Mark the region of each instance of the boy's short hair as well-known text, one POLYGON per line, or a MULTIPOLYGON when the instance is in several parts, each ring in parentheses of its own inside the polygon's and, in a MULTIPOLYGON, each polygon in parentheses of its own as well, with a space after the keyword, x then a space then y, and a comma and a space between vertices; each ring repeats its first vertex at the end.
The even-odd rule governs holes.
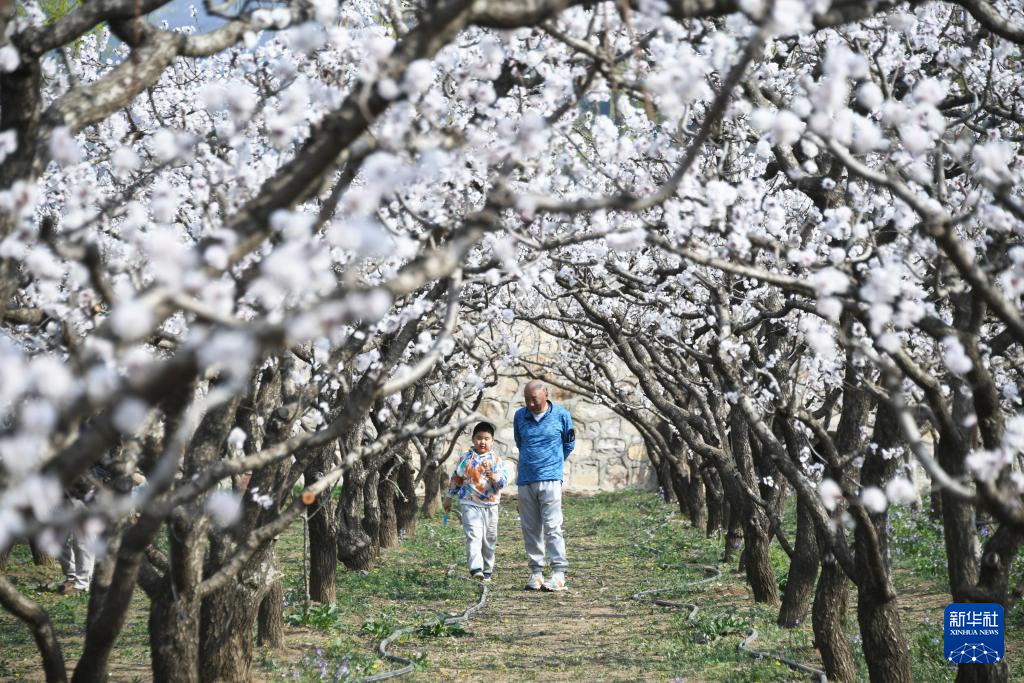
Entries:
POLYGON ((474 427, 472 435, 475 437, 478 433, 484 432, 489 433, 493 438, 495 431, 494 425, 485 421, 480 422, 474 427))

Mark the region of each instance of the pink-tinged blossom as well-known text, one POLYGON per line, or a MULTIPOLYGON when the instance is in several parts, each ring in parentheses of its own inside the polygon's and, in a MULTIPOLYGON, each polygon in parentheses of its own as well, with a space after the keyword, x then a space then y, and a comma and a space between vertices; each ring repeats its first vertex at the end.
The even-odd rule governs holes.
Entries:
POLYGON ((71 398, 77 387, 76 379, 66 364, 52 356, 45 355, 34 358, 30 363, 29 370, 34 389, 41 395, 54 401, 61 402, 71 398))
POLYGON ((913 95, 915 101, 931 105, 937 105, 945 99, 948 89, 948 84, 941 80, 934 78, 925 78, 920 81, 914 86, 913 95))
POLYGON ((326 43, 327 39, 323 27, 314 22, 307 22, 290 29, 282 35, 283 41, 293 50, 299 53, 308 54, 320 49, 326 43))
POLYGON ((1024 453, 1024 415, 1017 414, 1008 419, 1006 422, 1002 439, 1003 447, 1013 453, 1024 453))
POLYGON ((641 228, 637 228, 626 232, 616 232, 608 235, 604 238, 610 249, 617 252, 627 252, 644 245, 646 238, 646 231, 641 228))
POLYGON ((81 151, 78 144, 70 130, 65 126, 60 126, 52 130, 50 135, 49 146, 50 157, 61 166, 68 166, 79 163, 81 159, 81 151))

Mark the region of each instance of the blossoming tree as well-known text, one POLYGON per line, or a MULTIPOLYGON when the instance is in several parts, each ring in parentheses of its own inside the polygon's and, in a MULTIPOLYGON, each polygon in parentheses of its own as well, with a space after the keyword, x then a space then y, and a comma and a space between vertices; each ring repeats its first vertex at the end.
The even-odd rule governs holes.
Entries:
MULTIPOLYGON (((102 679, 136 586, 149 597, 154 676, 186 680, 245 680, 252 656, 251 626, 274 638, 274 537, 310 507, 314 598, 331 600, 336 562, 362 569, 412 520, 407 504, 419 475, 436 491, 438 462, 482 390, 517 359, 515 344, 501 328, 518 316, 563 339, 573 366, 547 368, 553 380, 607 401, 639 427, 661 475, 695 519, 728 529, 726 555, 739 551, 756 600, 780 601, 767 550, 777 539, 792 559, 779 623, 797 624, 813 601, 816 641, 831 679, 852 680, 854 673, 842 621, 851 580, 873 680, 912 680, 887 556, 886 508, 916 500, 910 460, 922 464, 941 504, 953 598, 1014 605, 1024 589, 1009 582, 1024 530, 1019 382, 1024 283, 1019 157, 1022 15, 1010 2, 866 3, 841 0, 679 0, 597 4, 549 0, 347 3, 311 0, 205 5, 224 22, 213 30, 171 29, 146 19, 161 0, 101 0, 49 18, 32 2, 0 3, 0 553, 20 536, 53 546, 71 529, 87 529, 103 540, 76 680, 102 679), (64 493, 101 463, 112 476, 82 508, 64 504, 64 493), (777 523, 788 491, 796 492, 799 522, 793 543, 777 523), (981 545, 974 527, 979 515, 994 520, 997 530, 981 545)), ((32 627, 49 679, 68 677, 47 614, 0 575, 0 604, 32 627)), ((960 667, 959 680, 1006 680, 1006 664, 960 667)))

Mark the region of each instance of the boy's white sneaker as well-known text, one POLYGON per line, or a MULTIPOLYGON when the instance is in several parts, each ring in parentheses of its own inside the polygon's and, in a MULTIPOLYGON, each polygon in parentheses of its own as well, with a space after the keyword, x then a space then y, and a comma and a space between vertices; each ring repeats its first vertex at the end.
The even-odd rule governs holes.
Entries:
POLYGON ((565 591, 566 589, 566 584, 564 572, 555 572, 547 581, 543 583, 543 588, 548 591, 554 592, 565 591))
POLYGON ((544 583, 544 579, 543 575, 539 573, 534 573, 536 574, 532 574, 525 586, 526 590, 542 590, 544 583))

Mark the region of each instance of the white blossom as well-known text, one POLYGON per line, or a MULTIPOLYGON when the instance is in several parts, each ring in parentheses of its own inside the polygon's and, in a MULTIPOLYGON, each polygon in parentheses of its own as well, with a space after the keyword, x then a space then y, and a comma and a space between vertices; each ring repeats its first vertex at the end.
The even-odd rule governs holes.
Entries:
POLYGON ((823 504, 827 510, 832 511, 836 509, 843 494, 839 485, 833 479, 823 479, 818 488, 818 492, 823 504))
POLYGON ((134 397, 129 397, 120 401, 115 408, 112 418, 113 425, 121 432, 126 435, 134 435, 143 427, 149 414, 150 408, 146 402, 134 397))
POLYGON ((953 373, 957 375, 966 375, 973 367, 973 363, 967 355, 966 351, 959 339, 952 336, 948 336, 942 340, 943 357, 943 361, 947 368, 953 373))
POLYGON ((879 488, 875 486, 870 486, 865 488, 861 491, 860 498, 861 502, 868 511, 875 514, 881 514, 888 508, 888 501, 885 493, 879 488))
POLYGON ((111 328, 121 339, 128 341, 140 339, 150 334, 155 323, 151 307, 145 301, 134 299, 118 304, 112 313, 110 322, 111 328))
POLYGON ((51 132, 49 143, 49 150, 51 158, 62 166, 66 166, 77 164, 81 159, 81 152, 78 144, 71 132, 66 126, 55 127, 51 132))
POLYGON ((1000 140, 995 140, 974 147, 973 156, 977 176, 982 180, 998 185, 1011 179, 1010 170, 1015 154, 1014 148, 1010 143, 1000 140))
POLYGON ((238 496, 228 491, 218 490, 210 494, 205 504, 205 509, 217 526, 223 528, 229 527, 240 519, 242 509, 240 500, 238 496))
POLYGON ((14 71, 20 66, 20 56, 16 48, 11 45, 5 45, 0 48, 0 73, 9 73, 14 71))
POLYGON ((918 500, 918 496, 917 491, 913 483, 904 477, 895 477, 886 484, 885 491, 885 495, 891 503, 907 505, 914 503, 918 500))
POLYGON ((247 433, 239 427, 234 427, 228 435, 227 440, 228 447, 231 452, 237 454, 242 452, 245 442, 248 437, 247 433))
POLYGON ((11 129, 0 133, 0 163, 2 163, 7 156, 13 153, 17 150, 17 135, 15 129, 11 129))

